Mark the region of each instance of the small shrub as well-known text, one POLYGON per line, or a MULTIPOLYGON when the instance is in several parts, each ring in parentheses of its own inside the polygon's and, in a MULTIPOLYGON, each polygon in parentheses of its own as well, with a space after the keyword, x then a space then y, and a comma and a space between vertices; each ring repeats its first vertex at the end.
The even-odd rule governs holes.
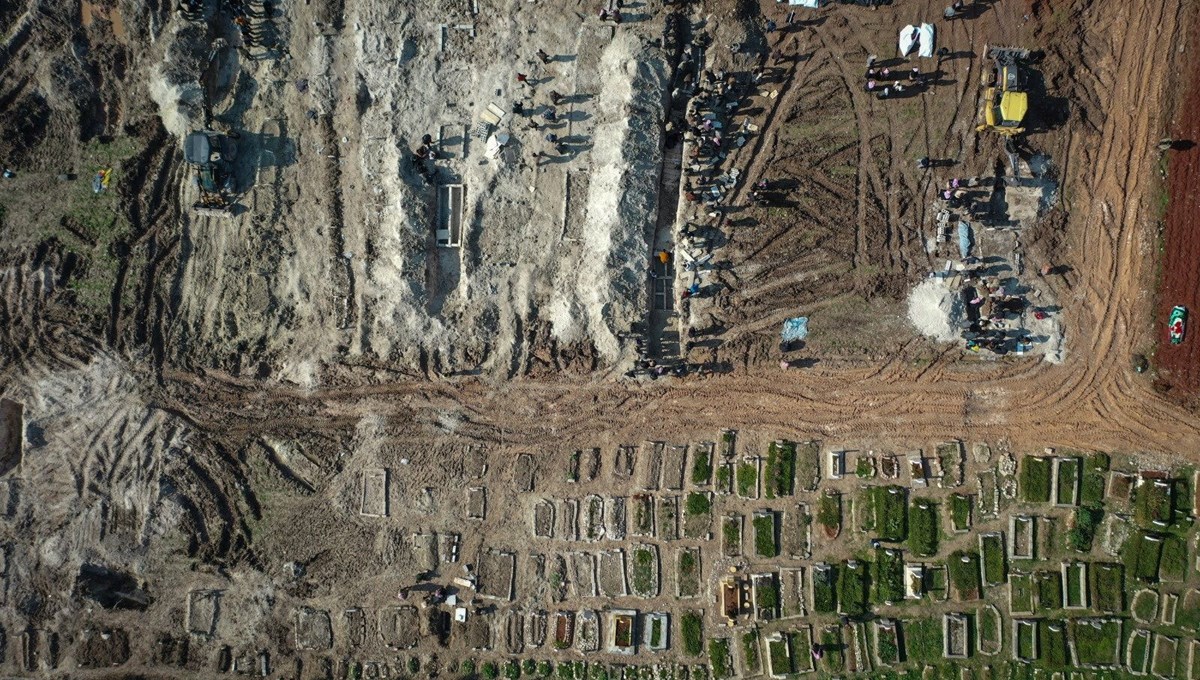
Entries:
POLYGON ((553 669, 553 667, 550 661, 544 660, 536 663, 536 674, 538 677, 547 678, 551 676, 553 669))
POLYGON ((513 660, 505 663, 503 674, 509 680, 517 680, 521 677, 522 671, 520 665, 517 661, 513 660))
POLYGON ((474 676, 476 672, 476 664, 472 659, 467 659, 462 662, 460 666, 460 672, 464 678, 469 678, 474 676))
POLYGON ((711 478, 712 470, 711 456, 706 452, 697 451, 693 461, 691 473, 691 479, 693 484, 700 485, 708 484, 711 478))
POLYGON ((499 676, 499 670, 497 666, 494 662, 489 661, 484 663, 481 669, 482 675, 489 680, 493 680, 499 676))

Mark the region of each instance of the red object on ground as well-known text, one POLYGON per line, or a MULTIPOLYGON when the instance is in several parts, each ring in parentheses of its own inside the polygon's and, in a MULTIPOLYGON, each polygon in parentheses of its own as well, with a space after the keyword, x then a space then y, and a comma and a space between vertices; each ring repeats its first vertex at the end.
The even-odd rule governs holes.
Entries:
MULTIPOLYGON (((1169 200, 1164 229, 1163 279, 1154 318, 1158 340, 1157 361, 1160 379, 1184 397, 1200 392, 1200 343, 1187 336, 1179 346, 1170 343, 1168 321, 1172 308, 1179 304, 1191 310, 1200 309, 1200 196, 1195 188, 1200 180, 1200 144, 1190 148, 1165 151, 1169 156, 1168 166, 1169 200)), ((1179 107, 1176 127, 1170 131, 1175 140, 1200 141, 1200 59, 1193 58, 1189 68, 1192 75, 1182 81, 1190 83, 1185 98, 1179 107)))

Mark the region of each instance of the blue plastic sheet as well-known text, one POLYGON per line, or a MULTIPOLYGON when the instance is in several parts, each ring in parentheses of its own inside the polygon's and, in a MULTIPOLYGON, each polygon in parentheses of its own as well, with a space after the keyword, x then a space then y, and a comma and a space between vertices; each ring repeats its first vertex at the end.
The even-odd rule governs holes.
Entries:
POLYGON ((806 338, 808 333, 808 317, 797 317, 785 320, 782 330, 782 341, 786 343, 798 340, 802 340, 806 338))

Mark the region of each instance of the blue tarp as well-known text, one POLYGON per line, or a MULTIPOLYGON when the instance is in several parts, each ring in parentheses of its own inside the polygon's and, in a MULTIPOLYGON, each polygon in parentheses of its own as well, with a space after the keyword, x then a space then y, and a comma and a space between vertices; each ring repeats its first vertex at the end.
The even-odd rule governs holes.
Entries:
POLYGON ((964 259, 970 256, 970 251, 972 244, 972 235, 970 225, 965 221, 960 221, 958 227, 958 238, 961 256, 964 259))
POLYGON ((798 340, 802 340, 806 338, 808 333, 808 317, 797 317, 785 320, 782 330, 782 341, 786 343, 798 340))

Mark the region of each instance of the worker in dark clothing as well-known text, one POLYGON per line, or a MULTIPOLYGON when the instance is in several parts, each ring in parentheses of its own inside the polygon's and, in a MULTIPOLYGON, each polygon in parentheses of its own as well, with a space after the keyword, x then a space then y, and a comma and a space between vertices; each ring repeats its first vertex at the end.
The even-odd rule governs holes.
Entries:
POLYGON ((563 96, 556 91, 552 90, 549 93, 550 100, 554 106, 558 106, 563 98, 563 96))
POLYGON ((543 50, 539 48, 536 53, 536 56, 541 60, 543 64, 548 64, 551 59, 550 55, 543 50))

